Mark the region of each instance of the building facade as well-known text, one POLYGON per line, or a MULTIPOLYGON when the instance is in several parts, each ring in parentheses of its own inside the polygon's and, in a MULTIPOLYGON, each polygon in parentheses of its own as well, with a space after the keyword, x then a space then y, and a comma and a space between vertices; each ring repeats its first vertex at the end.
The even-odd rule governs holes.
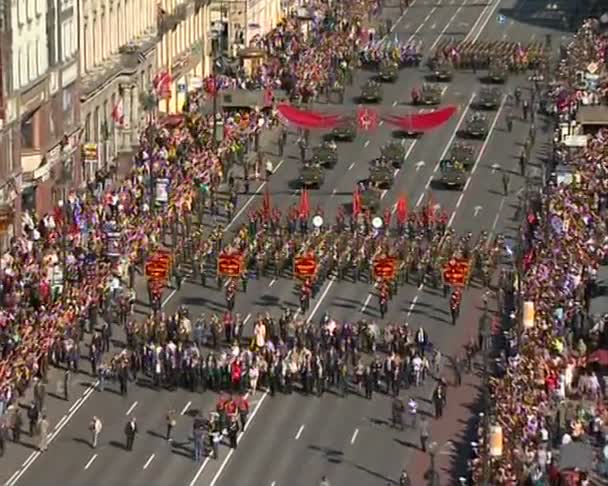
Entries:
POLYGON ((83 126, 83 151, 82 166, 83 180, 89 182, 117 172, 125 172, 138 138, 138 130, 148 110, 154 110, 156 105, 149 107, 145 97, 154 76, 157 48, 157 4, 150 0, 80 0, 78 16, 79 23, 80 71, 80 97, 83 126))
POLYGON ((187 92, 202 87, 202 79, 209 74, 211 62, 211 42, 210 29, 211 25, 209 4, 209 0, 161 0, 158 6, 158 34, 157 77, 154 86, 156 94, 159 98, 159 108, 162 112, 169 113, 181 112, 187 92))

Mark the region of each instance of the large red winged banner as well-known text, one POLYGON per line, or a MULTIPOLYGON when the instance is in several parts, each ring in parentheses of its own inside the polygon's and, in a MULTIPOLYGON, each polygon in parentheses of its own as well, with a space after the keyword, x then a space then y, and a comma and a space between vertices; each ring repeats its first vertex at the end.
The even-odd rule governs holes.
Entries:
POLYGON ((282 103, 277 108, 280 115, 287 123, 294 125, 300 128, 309 129, 331 129, 337 126, 342 122, 343 116, 341 115, 329 115, 314 111, 301 109, 286 103, 282 103))
POLYGON ((412 114, 400 116, 389 115, 383 119, 388 122, 409 133, 423 133, 439 127, 444 124, 457 112, 458 108, 455 106, 447 106, 447 107, 428 113, 412 114))

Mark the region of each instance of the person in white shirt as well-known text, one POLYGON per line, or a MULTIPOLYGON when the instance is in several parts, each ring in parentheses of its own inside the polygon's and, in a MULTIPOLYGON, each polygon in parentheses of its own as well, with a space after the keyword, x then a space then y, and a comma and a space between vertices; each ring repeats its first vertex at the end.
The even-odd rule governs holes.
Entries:
POLYGON ((92 448, 96 448, 98 443, 98 438, 103 426, 101 421, 97 416, 93 416, 89 426, 90 431, 91 435, 91 444, 92 448))

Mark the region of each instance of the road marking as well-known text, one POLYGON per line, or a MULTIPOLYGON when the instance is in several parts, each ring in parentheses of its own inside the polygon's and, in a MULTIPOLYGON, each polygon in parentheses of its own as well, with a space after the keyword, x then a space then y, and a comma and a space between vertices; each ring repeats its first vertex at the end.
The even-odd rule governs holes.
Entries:
MULTIPOLYGON (((491 18, 493 18, 494 12, 498 7, 501 3, 497 0, 492 7, 491 3, 485 8, 490 7, 491 7, 487 16, 484 22, 480 24, 479 30, 475 36, 472 40, 473 43, 477 41, 481 35, 491 18)), ((480 17, 480 19, 483 15, 483 12, 480 17)), ((467 40, 465 36, 465 41, 467 40)))
POLYGON ((337 189, 333 189, 332 192, 331 196, 332 198, 336 196, 335 195, 337 191, 337 189))
POLYGON ((360 311, 362 313, 364 313, 372 297, 372 296, 371 292, 366 299, 363 306, 362 307, 360 311))
POLYGON ((383 190, 383 192, 381 194, 381 199, 384 199, 385 195, 386 196, 388 192, 388 190, 383 190))
POLYGON ((243 325, 246 324, 251 317, 251 313, 249 313, 245 318, 243 322, 243 325))
POLYGON ((352 170, 353 166, 354 168, 355 162, 353 162, 349 165, 348 169, 349 171, 352 170))
POLYGON ((397 101, 393 101, 392 106, 395 107, 397 106, 399 102, 397 101))
POLYGON ((276 282, 276 279, 272 279, 268 286, 268 287, 272 287, 276 282))
POLYGON ((85 470, 88 470, 93 463, 96 459, 98 456, 98 454, 94 454, 89 460, 84 467, 85 470))
POLYGON ((437 24, 435 23, 433 23, 430 28, 432 30, 434 30, 436 28, 437 24))
POLYGON ((415 208, 417 208, 422 202, 425 194, 423 193, 421 193, 417 202, 416 203, 415 208))
POLYGON ((181 412, 181 415, 185 415, 185 414, 188 410, 192 404, 192 403, 190 400, 184 407, 181 412))
POLYGON ((335 281, 336 280, 334 280, 329 281, 329 282, 314 308, 312 310, 306 322, 307 323, 311 322, 311 321, 316 313, 320 307, 324 299, 333 285, 335 281))
POLYGON ((56 425, 54 428, 54 430, 56 430, 62 427, 65 423, 67 419, 67 415, 64 415, 56 425))
MULTIPOLYGON (((225 228, 224 231, 227 231, 238 219, 245 211, 267 184, 267 181, 264 181, 258 188, 253 195, 250 196, 250 197, 241 208, 234 216, 225 228)), ((282 158, 272 172, 275 175, 279 168, 283 165, 284 161, 282 158)))
POLYGON ((456 204, 456 208, 459 208, 462 202, 464 195, 464 193, 461 193, 458 199, 456 204))
POLYGON ((136 400, 127 411, 125 415, 129 416, 134 409, 135 409, 138 404, 138 403, 136 400))
POLYGON ((81 397, 69 408, 68 413, 73 411, 74 408, 78 406, 82 399, 82 397, 81 397))
MULTIPOLYGON (((240 433, 236 443, 240 442, 243 436, 249 425, 257 413, 264 401, 267 396, 266 391, 258 403, 255 407, 246 423, 245 431, 240 433)), ((210 486, 215 486, 224 469, 236 450, 232 448, 222 463, 219 469, 210 484, 210 486)), ((194 486, 200 474, 198 473, 194 480, 190 484, 190 486, 194 486)), ((207 458, 201 467, 200 472, 204 468, 209 458, 207 458)))
MULTIPOLYGON (((435 47, 441 38, 445 33, 454 20, 455 20, 466 2, 466 0, 464 1, 462 5, 458 7, 458 8, 450 19, 446 24, 431 46, 429 50, 432 52, 435 48, 435 47)), ((436 25, 434 24, 430 29, 434 29, 436 25)))
POLYGON ((491 3, 488 3, 483 9, 480 15, 478 16, 470 30, 468 32, 464 39, 466 42, 469 37, 469 36, 474 34, 479 23, 483 19, 487 9, 491 8, 491 3))
POLYGON ((398 168, 396 169, 395 170, 393 174, 394 177, 396 177, 400 171, 400 169, 398 168))
POLYGON ((384 121, 382 120, 380 120, 378 125, 381 126, 383 125, 384 121))
POLYGON ((364 144, 364 147, 367 148, 369 146, 370 142, 368 139, 364 144))
POLYGON ((418 300, 419 296, 420 295, 416 294, 409 307, 407 317, 409 317, 412 313, 415 306, 418 300))
POLYGON ((501 213, 505 203, 506 199, 507 198, 503 197, 500 204, 499 208, 494 219, 491 231, 494 232, 497 226, 501 213))
POLYGON ((153 460, 155 458, 155 454, 153 453, 146 462, 143 467, 144 470, 148 468, 150 464, 153 460))
POLYGON ((353 443, 355 442, 359 432, 359 429, 355 429, 355 430, 351 439, 351 444, 355 444, 353 443))
POLYGON ((273 481, 271 484, 271 486, 276 486, 276 481, 273 481))
POLYGON ((304 425, 301 425, 295 437, 295 440, 299 440, 302 434, 305 427, 304 425))

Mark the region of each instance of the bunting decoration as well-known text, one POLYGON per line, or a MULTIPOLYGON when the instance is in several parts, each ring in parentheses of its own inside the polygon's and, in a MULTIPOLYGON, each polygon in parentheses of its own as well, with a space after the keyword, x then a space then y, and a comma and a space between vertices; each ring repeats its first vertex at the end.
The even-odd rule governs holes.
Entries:
POLYGON ((457 111, 457 106, 447 106, 447 107, 428 113, 414 114, 399 116, 388 116, 383 119, 408 133, 424 133, 430 131, 439 127, 446 123, 457 111))
POLYGON ((286 103, 281 103, 277 109, 279 114, 285 122, 296 126, 300 128, 309 129, 333 129, 341 123, 343 118, 342 115, 327 115, 310 110, 302 110, 286 103))

